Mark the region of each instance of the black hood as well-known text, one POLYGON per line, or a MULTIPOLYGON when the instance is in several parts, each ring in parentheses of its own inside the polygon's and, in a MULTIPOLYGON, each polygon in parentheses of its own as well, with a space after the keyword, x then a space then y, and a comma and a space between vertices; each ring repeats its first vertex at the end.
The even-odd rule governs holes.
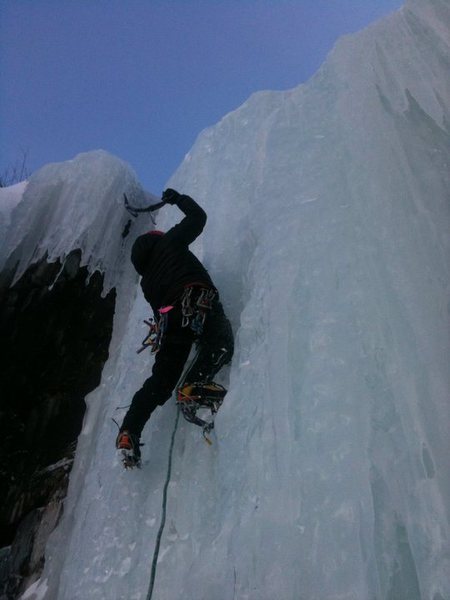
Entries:
POLYGON ((131 260, 137 272, 142 276, 144 273, 156 244, 160 241, 162 236, 147 234, 145 234, 138 237, 134 242, 131 253, 131 260))

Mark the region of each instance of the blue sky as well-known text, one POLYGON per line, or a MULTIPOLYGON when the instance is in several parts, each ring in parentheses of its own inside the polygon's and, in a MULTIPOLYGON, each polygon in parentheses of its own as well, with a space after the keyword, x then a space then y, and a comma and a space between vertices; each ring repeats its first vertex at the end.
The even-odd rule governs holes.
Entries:
POLYGON ((243 103, 253 92, 265 89, 280 90, 291 88, 305 81, 316 71, 339 36, 356 31, 402 6, 402 0, 0 0, 0 173, 13 164, 26 152, 28 170, 32 171, 49 162, 66 160, 83 151, 102 148, 129 162, 146 188, 158 195, 200 132, 243 103))

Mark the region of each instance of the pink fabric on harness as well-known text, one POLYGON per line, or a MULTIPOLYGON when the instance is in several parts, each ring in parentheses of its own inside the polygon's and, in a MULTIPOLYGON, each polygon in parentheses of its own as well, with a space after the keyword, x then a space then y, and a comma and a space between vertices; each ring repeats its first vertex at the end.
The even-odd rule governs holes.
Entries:
POLYGON ((160 314, 165 314, 174 308, 174 306, 170 305, 169 306, 165 306, 160 308, 159 311, 160 314))

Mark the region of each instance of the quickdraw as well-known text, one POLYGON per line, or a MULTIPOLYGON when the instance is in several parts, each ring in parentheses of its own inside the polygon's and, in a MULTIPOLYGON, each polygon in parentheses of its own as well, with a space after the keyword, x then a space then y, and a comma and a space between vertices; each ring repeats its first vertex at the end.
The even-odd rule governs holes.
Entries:
POLYGON ((160 308, 159 311, 160 318, 157 322, 152 318, 143 322, 151 329, 142 342, 141 347, 136 351, 139 353, 150 347, 153 354, 159 351, 162 339, 167 328, 168 312, 173 309, 173 306, 168 306, 160 308))
POLYGON ((207 435, 214 429, 214 419, 222 403, 227 391, 224 387, 214 382, 204 384, 187 384, 177 390, 177 402, 185 419, 189 422, 201 426, 204 439, 209 445, 213 444, 207 435), (208 422, 198 417, 196 413, 201 409, 210 409, 212 419, 208 422))
POLYGON ((213 301, 217 294, 217 290, 213 288, 201 287, 198 285, 192 284, 186 287, 181 299, 182 319, 182 327, 190 327, 198 337, 202 334, 203 328, 207 313, 211 310, 213 301))
POLYGON ((150 330, 146 337, 143 340, 140 348, 136 351, 138 354, 150 347, 152 352, 156 352, 156 349, 159 344, 160 337, 158 324, 151 318, 147 320, 142 321, 148 326, 150 330))
MULTIPOLYGON (((213 288, 200 287, 200 285, 193 284, 185 287, 184 293, 181 298, 182 322, 182 327, 190 326, 195 333, 197 337, 201 336, 207 313, 211 310, 213 301, 218 292, 213 288)), ((168 312, 175 307, 170 305, 159 309, 159 318, 157 322, 152 318, 143 321, 149 328, 149 332, 142 342, 141 347, 136 351, 139 353, 150 347, 152 353, 158 352, 163 337, 167 327, 168 312)))

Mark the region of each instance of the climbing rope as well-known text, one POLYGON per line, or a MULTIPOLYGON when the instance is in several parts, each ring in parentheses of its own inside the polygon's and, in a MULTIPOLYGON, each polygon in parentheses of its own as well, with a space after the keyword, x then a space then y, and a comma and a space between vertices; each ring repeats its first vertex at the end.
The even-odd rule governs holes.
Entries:
POLYGON ((155 548, 152 561, 150 582, 146 598, 146 600, 151 600, 152 596, 156 574, 156 569, 159 553, 161 540, 165 525, 166 520, 167 498, 168 487, 171 479, 172 463, 172 458, 176 432, 178 427, 180 411, 180 407, 177 407, 176 417, 171 439, 170 449, 169 452, 168 467, 165 484, 164 483, 162 506, 162 512, 160 525, 156 540, 155 548))
MULTIPOLYGON (((162 536, 164 531, 166 519, 167 503, 168 487, 170 482, 172 469, 172 460, 175 438, 179 422, 180 408, 181 407, 177 406, 176 416, 169 449, 168 466, 166 478, 163 490, 162 507, 161 520, 160 525, 156 539, 155 547, 152 562, 150 580, 146 600, 151 600, 153 592, 156 574, 156 570, 162 536)), ((177 391, 179 385, 183 385, 187 374, 197 357, 200 350, 198 350, 193 359, 185 369, 176 388, 177 391)))

